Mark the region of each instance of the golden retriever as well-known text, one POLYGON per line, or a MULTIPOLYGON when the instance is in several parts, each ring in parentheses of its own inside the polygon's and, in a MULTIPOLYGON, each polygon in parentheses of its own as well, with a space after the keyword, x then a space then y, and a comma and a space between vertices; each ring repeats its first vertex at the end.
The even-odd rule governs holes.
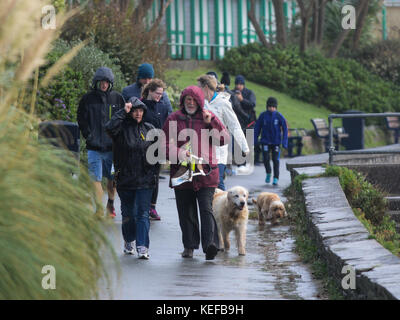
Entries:
POLYGON ((271 220, 271 224, 276 224, 278 219, 286 216, 286 211, 284 205, 278 195, 274 193, 262 192, 257 198, 257 200, 253 199, 252 200, 255 205, 258 215, 259 221, 259 225, 264 225, 266 220, 271 220))
POLYGON ((246 251, 245 247, 246 245, 246 234, 248 218, 248 210, 247 203, 249 192, 244 187, 236 186, 227 191, 223 191, 219 189, 216 189, 213 200, 213 212, 217 222, 221 249, 228 251, 230 247, 229 233, 233 230, 235 231, 237 246, 239 255, 245 255, 246 251))

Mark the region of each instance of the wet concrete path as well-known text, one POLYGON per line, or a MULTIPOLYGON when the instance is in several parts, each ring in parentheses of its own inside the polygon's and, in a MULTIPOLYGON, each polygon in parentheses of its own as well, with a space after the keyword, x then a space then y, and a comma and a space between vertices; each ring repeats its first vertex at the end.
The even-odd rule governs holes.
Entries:
MULTIPOLYGON (((112 227, 108 228, 107 233, 113 244, 121 264, 122 273, 119 281, 115 280, 111 288, 102 287, 100 298, 108 300, 111 291, 114 299, 160 299, 165 300, 192 299, 318 299, 321 287, 318 281, 314 280, 310 270, 294 252, 294 240, 291 234, 289 225, 282 224, 277 226, 266 225, 260 228, 256 220, 249 220, 247 235, 246 256, 238 256, 231 232, 232 248, 228 253, 220 252, 214 261, 205 261, 205 257, 201 249, 195 250, 193 259, 184 259, 179 255, 183 249, 173 190, 168 187, 168 179, 160 180, 160 190, 157 208, 162 220, 151 222, 150 235, 150 260, 140 260, 135 256, 124 255, 122 251, 123 243, 121 232, 121 220, 119 199, 116 200, 117 216, 112 227)), ((285 161, 281 161, 281 178, 279 187, 265 184, 265 171, 263 166, 256 166, 252 175, 227 177, 226 184, 227 188, 238 185, 248 188, 253 196, 262 191, 276 192, 281 195, 284 188, 290 184, 290 177, 285 168, 285 161)))

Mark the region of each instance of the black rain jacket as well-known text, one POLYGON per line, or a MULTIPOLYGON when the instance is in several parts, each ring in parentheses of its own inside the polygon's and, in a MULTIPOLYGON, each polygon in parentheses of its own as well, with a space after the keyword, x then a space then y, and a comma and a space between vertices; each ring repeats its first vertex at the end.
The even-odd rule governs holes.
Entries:
MULTIPOLYGON (((146 152, 148 148, 153 142, 145 140, 147 132, 155 127, 151 124, 143 121, 138 124, 123 108, 113 115, 111 119, 106 125, 106 131, 112 137, 113 143, 113 156, 115 171, 115 180, 118 189, 139 189, 154 188, 156 183, 156 178, 158 171, 158 164, 150 165, 146 159, 146 152)), ((145 111, 146 106, 142 107, 145 111)))
POLYGON ((86 141, 86 148, 89 150, 93 150, 105 152, 112 150, 112 141, 105 131, 105 125, 111 118, 117 110, 124 108, 125 102, 122 96, 118 93, 114 91, 110 91, 112 87, 114 79, 112 72, 109 68, 102 67, 97 70, 93 79, 93 86, 91 91, 83 96, 80 101, 77 112, 77 121, 81 132, 86 141), (98 81, 106 80, 110 82, 110 86, 109 91, 104 92, 98 88, 98 81))

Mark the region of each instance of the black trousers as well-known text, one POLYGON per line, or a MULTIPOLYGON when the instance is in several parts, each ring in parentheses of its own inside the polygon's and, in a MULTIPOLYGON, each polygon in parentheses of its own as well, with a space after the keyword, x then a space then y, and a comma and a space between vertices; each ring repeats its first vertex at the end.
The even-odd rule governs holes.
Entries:
POLYGON ((278 145, 264 145, 262 146, 264 162, 265 169, 267 174, 271 174, 272 172, 270 162, 270 153, 272 154, 273 170, 273 177, 279 179, 279 168, 280 150, 280 146, 278 145))
POLYGON ((158 166, 158 170, 156 176, 156 182, 155 186, 153 190, 151 201, 151 205, 155 207, 157 203, 159 188, 159 177, 161 169, 161 166, 158 166))
POLYGON ((176 201, 182 235, 182 239, 184 247, 190 249, 199 249, 200 237, 197 203, 200 211, 201 233, 201 241, 203 252, 205 253, 208 246, 212 244, 219 248, 219 244, 218 229, 216 221, 213 215, 212 205, 213 195, 216 188, 201 188, 198 192, 190 189, 175 190, 176 201))

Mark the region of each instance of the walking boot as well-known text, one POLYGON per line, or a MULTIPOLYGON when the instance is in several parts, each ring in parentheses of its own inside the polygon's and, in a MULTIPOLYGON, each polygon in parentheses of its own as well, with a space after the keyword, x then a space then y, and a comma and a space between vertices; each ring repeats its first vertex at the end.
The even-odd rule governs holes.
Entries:
POLYGON ((181 255, 182 255, 183 258, 193 258, 193 252, 194 250, 192 249, 184 248, 184 250, 181 255))
POLYGON ((214 260, 214 259, 218 252, 218 248, 215 245, 211 244, 207 247, 206 252, 206 258, 204 259, 209 260, 214 260))

